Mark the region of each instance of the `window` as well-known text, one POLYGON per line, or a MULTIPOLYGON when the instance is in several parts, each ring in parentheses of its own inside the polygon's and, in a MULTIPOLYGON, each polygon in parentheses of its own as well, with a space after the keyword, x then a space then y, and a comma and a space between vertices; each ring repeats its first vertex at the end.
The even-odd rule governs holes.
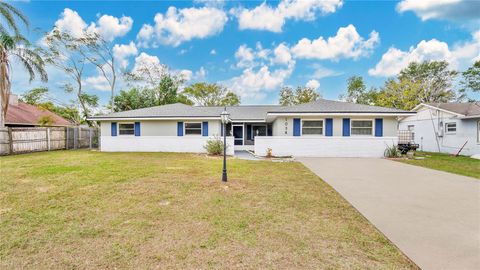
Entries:
POLYGON ((134 124, 132 123, 119 123, 119 135, 134 135, 134 124))
POLYGON ((303 121, 302 122, 302 135, 323 135, 323 120, 305 120, 303 121))
POLYGON ((480 143, 480 121, 478 121, 477 124, 477 142, 480 143))
POLYGON ((202 125, 199 121, 198 123, 185 123, 185 135, 201 135, 202 133, 202 125))
POLYGON ((447 134, 450 133, 455 133, 456 131, 456 123, 454 122, 450 122, 452 123, 446 123, 445 126, 445 130, 447 134))
POLYGON ((351 123, 351 135, 373 135, 373 121, 371 120, 352 120, 351 123))

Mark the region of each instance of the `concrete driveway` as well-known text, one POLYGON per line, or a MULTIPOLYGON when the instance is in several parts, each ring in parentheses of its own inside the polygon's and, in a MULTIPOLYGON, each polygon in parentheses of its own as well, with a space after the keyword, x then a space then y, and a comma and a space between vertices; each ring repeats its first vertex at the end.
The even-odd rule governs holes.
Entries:
POLYGON ((334 188, 348 201, 422 269, 480 269, 480 180, 382 159, 338 158, 297 158, 301 162, 334 188))

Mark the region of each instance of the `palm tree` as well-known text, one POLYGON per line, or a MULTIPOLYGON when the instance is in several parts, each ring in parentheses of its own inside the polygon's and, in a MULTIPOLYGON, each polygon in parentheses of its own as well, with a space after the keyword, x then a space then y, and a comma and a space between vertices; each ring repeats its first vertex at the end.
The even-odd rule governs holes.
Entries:
POLYGON ((48 81, 48 78, 45 69, 45 63, 37 52, 36 50, 30 48, 30 44, 24 37, 19 34, 19 29, 13 17, 20 19, 28 28, 28 21, 19 11, 9 4, 0 1, 0 15, 6 22, 9 27, 14 30, 14 35, 10 35, 7 30, 3 25, 0 25, 0 128, 4 127, 6 115, 8 109, 8 105, 10 93, 10 60, 14 58, 24 67, 29 74, 30 81, 36 78, 35 77, 37 73, 42 81, 48 81))
MULTIPOLYGON (((3 2, 0 2, 0 15, 4 20, 8 26, 9 27, 13 30, 16 36, 20 35, 19 28, 16 23, 14 17, 16 17, 22 21, 27 28, 29 27, 29 24, 27 19, 21 12, 11 5, 7 3, 3 2)), ((8 33, 7 30, 3 24, 0 24, 0 33, 5 34, 3 33, 8 33)))

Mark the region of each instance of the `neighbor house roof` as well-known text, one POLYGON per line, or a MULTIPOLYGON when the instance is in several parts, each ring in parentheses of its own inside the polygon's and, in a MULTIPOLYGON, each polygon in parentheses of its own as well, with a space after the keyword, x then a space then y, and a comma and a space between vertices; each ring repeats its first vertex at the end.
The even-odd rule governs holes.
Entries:
POLYGON ((425 105, 441 109, 446 111, 456 113, 454 114, 459 114, 465 117, 480 117, 480 102, 476 101, 478 102, 462 102, 464 103, 459 102, 439 103, 428 103, 423 105, 425 105))
POLYGON ((72 125, 72 123, 60 116, 48 110, 32 105, 21 102, 9 103, 6 118, 6 125, 38 125, 42 117, 49 117, 52 121, 51 126, 68 126, 72 125))
MULTIPOLYGON (((298 105, 291 106, 269 105, 253 105, 227 106, 227 110, 230 114, 231 120, 265 120, 268 114, 290 114, 315 113, 338 114, 342 113, 375 114, 390 114, 395 115, 402 114, 412 114, 412 112, 388 108, 335 101, 321 99, 314 102, 298 105)), ((91 117, 88 119, 93 120, 124 119, 159 118, 210 118, 219 119, 224 107, 191 106, 183 104, 177 103, 173 104, 140 109, 113 113, 91 117)))

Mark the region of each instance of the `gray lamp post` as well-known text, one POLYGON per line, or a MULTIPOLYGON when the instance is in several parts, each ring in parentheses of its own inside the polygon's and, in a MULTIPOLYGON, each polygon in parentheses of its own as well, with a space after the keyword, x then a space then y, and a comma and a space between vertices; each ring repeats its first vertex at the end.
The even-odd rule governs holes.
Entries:
POLYGON ((226 147, 227 149, 226 140, 226 125, 229 121, 229 115, 230 115, 227 111, 225 106, 223 113, 222 111, 221 115, 221 119, 223 126, 223 131, 224 143, 223 147, 224 152, 223 167, 222 180, 223 182, 227 182, 227 178, 226 161, 226 147))

